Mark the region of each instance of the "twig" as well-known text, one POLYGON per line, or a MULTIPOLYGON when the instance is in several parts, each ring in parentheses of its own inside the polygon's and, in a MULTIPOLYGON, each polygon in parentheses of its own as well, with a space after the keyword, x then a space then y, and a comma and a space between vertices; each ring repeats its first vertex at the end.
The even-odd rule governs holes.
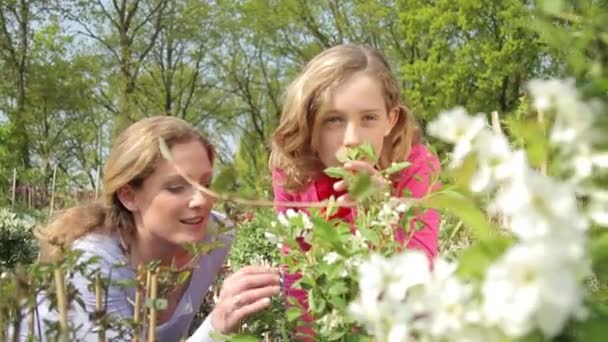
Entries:
MULTIPOLYGON (((270 207, 279 206, 295 208, 325 208, 330 203, 327 200, 314 202, 288 201, 276 201, 260 199, 248 199, 228 194, 219 194, 201 185, 192 179, 177 165, 174 162, 173 165, 180 176, 184 178, 189 184, 205 195, 215 198, 216 200, 227 201, 249 206, 264 207, 270 207)), ((165 141, 161 137, 160 142, 160 148, 162 156, 170 162, 173 162, 173 158, 165 141)), ((340 207, 356 207, 358 203, 351 201, 341 201, 334 204, 340 207)))
POLYGON ((499 113, 497 111, 493 111, 491 114, 491 121, 493 129, 497 134, 501 134, 503 133, 502 130, 499 117, 499 113))
POLYGON ((36 297, 35 294, 32 303, 32 305, 28 314, 28 335, 34 337, 35 335, 35 319, 36 301, 36 297))
POLYGON ((158 284, 157 273, 156 268, 151 275, 150 298, 150 302, 151 306, 150 310, 149 321, 148 342, 155 342, 156 340, 157 311, 156 307, 156 303, 158 291, 158 284))
POLYGON ((49 211, 49 216, 51 216, 53 212, 54 208, 55 190, 56 177, 57 169, 57 165, 55 165, 53 171, 52 183, 51 190, 51 199, 49 211))
MULTIPOLYGON (((100 272, 95 273, 95 287, 96 307, 96 311, 98 322, 101 322, 103 309, 104 308, 103 303, 103 288, 102 288, 100 272)), ((105 342, 105 328, 102 326, 98 326, 99 330, 98 335, 100 342, 105 342)))
POLYGON ((11 209, 13 209, 15 204, 16 194, 16 187, 17 171, 15 167, 13 170, 12 188, 11 205, 11 209))
MULTIPOLYGON (((151 272, 149 268, 146 268, 145 290, 145 294, 144 299, 146 301, 150 298, 151 288, 151 272)), ((144 305, 143 318, 143 330, 141 331, 145 331, 145 329, 149 323, 149 320, 148 309, 147 305, 144 305)))
POLYGON ((95 183, 94 194, 95 195, 94 199, 97 200, 98 198, 99 189, 100 173, 100 167, 98 164, 96 171, 95 183))
MULTIPOLYGON (((541 164, 540 169, 541 174, 546 175, 547 173, 547 159, 543 160, 541 164)), ((544 121, 544 114, 542 110, 538 110, 537 113, 537 117, 538 123, 542 124, 544 121)))
POLYGON ((448 239, 443 242, 440 248, 441 251, 445 250, 444 249, 447 245, 456 235, 459 231, 460 229, 463 225, 463 221, 461 219, 454 228, 448 239))
POLYGON ((67 341, 68 334, 67 303, 65 288, 64 276, 63 271, 59 268, 54 269, 54 274, 56 289, 57 302, 59 314, 59 322, 61 338, 62 341, 67 341))
POLYGON ((135 296, 134 311, 134 315, 133 320, 137 331, 133 336, 132 342, 139 342, 139 337, 141 333, 141 327, 137 327, 141 319, 142 307, 142 298, 144 295, 143 291, 144 291, 145 284, 143 284, 143 268, 140 264, 137 269, 137 273, 136 282, 137 284, 135 296))

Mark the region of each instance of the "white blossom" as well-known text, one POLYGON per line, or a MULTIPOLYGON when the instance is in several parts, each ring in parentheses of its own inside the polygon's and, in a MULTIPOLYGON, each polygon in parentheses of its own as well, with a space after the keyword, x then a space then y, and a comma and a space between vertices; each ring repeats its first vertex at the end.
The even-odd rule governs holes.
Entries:
POLYGON ((437 118, 428 125, 428 133, 444 141, 455 144, 452 157, 451 167, 456 167, 460 166, 465 157, 472 151, 472 141, 483 128, 487 126, 487 121, 483 114, 479 114, 473 117, 468 115, 465 109, 460 106, 449 111, 445 111, 440 113, 437 118))
POLYGON ((573 152, 569 162, 571 168, 574 172, 572 179, 575 182, 579 182, 589 177, 595 169, 608 169, 608 152, 601 152, 593 151, 590 144, 584 144, 580 143, 577 147, 576 151, 573 152))
POLYGON ((543 243, 520 243, 509 249, 499 261, 489 267, 482 289, 484 303, 483 308, 484 314, 489 323, 497 325, 508 335, 512 337, 521 337, 538 327, 548 338, 553 337, 559 333, 569 318, 581 311, 583 297, 579 279, 569 270, 564 268, 562 252, 543 243))
POLYGON ((338 253, 334 252, 329 252, 331 253, 327 253, 323 258, 323 259, 326 263, 330 265, 333 264, 342 259, 342 258, 338 253))
POLYGON ((585 231, 588 226, 586 219, 579 212, 578 205, 573 187, 567 184, 557 182, 534 171, 528 170, 522 178, 512 180, 499 189, 494 200, 490 206, 490 211, 507 215, 510 219, 510 228, 519 238, 526 240, 542 238, 557 234, 565 239, 585 231))
POLYGON ((471 190, 475 192, 482 192, 493 188, 497 183, 520 176, 525 172, 527 165, 524 151, 517 151, 513 152, 510 148, 506 139, 503 135, 494 133, 489 130, 484 130, 478 134, 474 144, 475 152, 477 156, 478 168, 471 180, 471 190))

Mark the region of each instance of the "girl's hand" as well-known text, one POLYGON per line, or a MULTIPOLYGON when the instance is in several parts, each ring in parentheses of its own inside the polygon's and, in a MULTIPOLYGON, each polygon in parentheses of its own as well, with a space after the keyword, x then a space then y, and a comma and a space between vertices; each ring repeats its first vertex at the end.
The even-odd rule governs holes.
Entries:
POLYGON ((222 334, 227 334, 236 331, 240 326, 242 320, 268 307, 271 302, 271 297, 280 294, 280 277, 278 269, 259 266, 247 266, 242 268, 224 280, 223 286, 221 290, 218 302, 212 312, 211 322, 215 331, 222 334))
MULTIPOLYGON (((375 167, 370 163, 366 161, 352 161, 344 164, 344 168, 351 171, 355 173, 363 172, 371 175, 373 183, 375 187, 386 187, 390 184, 375 167)), ((347 180, 341 180, 336 182, 333 187, 335 191, 346 191, 349 185, 347 180)), ((336 201, 341 202, 353 201, 353 198, 348 194, 340 196, 336 201)))

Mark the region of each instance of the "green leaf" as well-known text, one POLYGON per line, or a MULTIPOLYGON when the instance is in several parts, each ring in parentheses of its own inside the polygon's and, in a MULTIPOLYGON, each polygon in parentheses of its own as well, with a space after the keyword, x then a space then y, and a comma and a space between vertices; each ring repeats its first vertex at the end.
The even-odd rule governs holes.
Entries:
POLYGON ((608 233, 605 233, 600 236, 595 238, 592 242, 591 251, 592 260, 592 264, 593 270, 599 281, 604 282, 608 282, 608 233))
POLYGON ((296 307, 291 307, 287 309, 285 314, 288 322, 293 322, 298 319, 299 319, 302 314, 301 309, 296 307))
POLYGON ((326 174, 330 177, 338 179, 344 179, 350 176, 351 174, 349 171, 341 167, 329 167, 324 170, 325 174, 326 174))
POLYGON ((341 282, 337 282, 329 286, 328 293, 331 297, 335 296, 338 296, 343 294, 348 291, 347 290, 346 286, 341 282))
POLYGON ((349 185, 348 191, 350 195, 351 195, 358 200, 361 200, 372 194, 374 190, 372 184, 372 179, 370 174, 365 173, 361 173, 352 177, 352 181, 349 185))
POLYGON ((349 155, 350 149, 345 149, 347 150, 340 150, 336 155, 337 160, 341 163, 344 164, 350 161, 349 155))
POLYGON ((405 169, 411 165, 411 163, 409 162, 396 162, 391 164, 388 168, 384 169, 381 173, 386 176, 394 174, 399 172, 405 169))
POLYGON ((234 342, 257 342, 260 340, 254 336, 250 335, 234 335, 236 336, 231 336, 229 339, 229 341, 234 342))
POLYGON ((190 271, 183 271, 179 273, 177 277, 176 284, 184 284, 189 277, 190 275, 190 271))
POLYGON ((540 0, 541 9, 548 14, 557 15, 561 13, 564 7, 564 0, 542 0, 541 2, 540 0))
POLYGON ((472 199, 455 191, 449 190, 444 190, 432 194, 421 201, 425 206, 449 211, 460 218, 463 222, 472 232, 477 239, 483 239, 488 237, 497 230, 490 222, 485 214, 475 203, 472 199))
POLYGON ((599 342, 608 341, 608 329, 605 328, 608 326, 608 311, 604 308, 601 307, 601 303, 599 303, 592 301, 588 307, 589 311, 590 311, 589 318, 583 321, 574 321, 565 329, 570 341, 591 342, 599 342))
POLYGON ((313 236, 314 244, 320 247, 325 246, 330 249, 338 251, 342 254, 344 249, 340 241, 339 235, 337 231, 330 222, 328 222, 321 218, 317 218, 313 217, 311 220, 314 226, 313 232, 313 236))
POLYGON ((475 154, 470 154, 466 156, 460 167, 454 169, 446 172, 456 187, 461 190, 468 192, 470 187, 472 177, 473 177, 477 170, 477 160, 475 154))
POLYGON ((374 149, 370 142, 368 142, 358 147, 359 153, 364 159, 366 159, 374 164, 377 162, 377 157, 376 157, 374 149))
POLYGON ((459 264, 458 273, 464 278, 469 279, 482 280, 485 274, 487 267, 504 254, 504 253, 513 243, 513 239, 503 236, 500 236, 476 242, 472 247, 468 248, 460 255, 458 264, 459 264))
POLYGON ((510 134, 516 139, 517 144, 525 148, 530 164, 535 167, 539 167, 547 161, 548 143, 546 136, 547 126, 546 122, 540 123, 535 120, 507 120, 510 134))
POLYGON ((157 310, 165 310, 168 306, 168 302, 166 299, 162 298, 159 298, 155 299, 147 299, 145 303, 145 306, 149 308, 153 308, 157 310))
POLYGON ((361 233, 361 236, 368 240, 372 242, 373 245, 378 245, 380 241, 379 233, 371 229, 369 229, 365 227, 359 227, 358 231, 361 233))

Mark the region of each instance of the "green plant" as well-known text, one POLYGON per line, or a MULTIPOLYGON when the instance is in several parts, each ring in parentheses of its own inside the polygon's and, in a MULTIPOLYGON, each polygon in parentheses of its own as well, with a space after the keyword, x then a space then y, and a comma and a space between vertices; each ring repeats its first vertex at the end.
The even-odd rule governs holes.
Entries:
POLYGON ((30 264, 35 260, 38 250, 36 240, 33 234, 33 230, 36 222, 33 217, 26 215, 13 212, 5 208, 0 208, 0 267, 11 268, 18 264, 30 264))

